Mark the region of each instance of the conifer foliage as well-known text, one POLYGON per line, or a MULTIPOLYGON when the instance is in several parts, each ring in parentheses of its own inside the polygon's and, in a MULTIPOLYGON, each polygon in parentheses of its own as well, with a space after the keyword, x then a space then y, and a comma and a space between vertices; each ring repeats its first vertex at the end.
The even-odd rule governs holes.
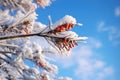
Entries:
POLYGON ((44 7, 49 6, 50 6, 51 2, 51 0, 0 0, 0 80, 71 80, 71 78, 65 77, 56 77, 56 76, 58 69, 56 65, 50 63, 51 58, 48 58, 47 54, 53 54, 53 55, 57 54, 57 56, 62 55, 69 55, 70 52, 72 48, 78 45, 77 41, 82 41, 87 39, 87 37, 79 37, 75 32, 71 31, 70 30, 76 26, 80 26, 83 24, 77 23, 75 18, 69 15, 66 15, 55 23, 53 25, 50 16, 48 17, 49 21, 50 24, 48 26, 40 22, 36 21, 38 15, 35 10, 38 9, 42 9, 38 7, 46 8, 44 7), (44 39, 49 44, 44 47, 39 43, 43 43, 42 40, 44 39), (33 64, 34 66, 35 67, 31 67, 31 66, 27 64, 33 64), (42 39, 40 42, 39 42, 35 40, 42 39), (30 61, 30 63, 26 63, 26 60, 30 61))

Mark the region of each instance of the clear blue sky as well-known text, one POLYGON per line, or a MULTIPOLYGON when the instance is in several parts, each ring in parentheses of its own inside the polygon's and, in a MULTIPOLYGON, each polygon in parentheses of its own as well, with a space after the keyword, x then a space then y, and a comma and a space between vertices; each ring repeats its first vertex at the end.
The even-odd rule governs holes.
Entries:
POLYGON ((48 24, 48 20, 47 16, 50 15, 51 15, 53 22, 55 22, 61 18, 65 15, 70 15, 76 18, 77 22, 83 23, 83 27, 78 27, 76 26, 73 30, 81 36, 86 36, 90 39, 87 40, 87 43, 82 43, 80 42, 78 47, 74 48, 71 54, 70 58, 66 58, 61 61, 58 60, 59 74, 61 76, 69 76, 73 78, 73 80, 120 80, 120 0, 56 0, 50 5, 52 6, 47 7, 44 9, 41 8, 36 12, 40 15, 39 16, 38 20, 43 23, 46 24, 48 24))

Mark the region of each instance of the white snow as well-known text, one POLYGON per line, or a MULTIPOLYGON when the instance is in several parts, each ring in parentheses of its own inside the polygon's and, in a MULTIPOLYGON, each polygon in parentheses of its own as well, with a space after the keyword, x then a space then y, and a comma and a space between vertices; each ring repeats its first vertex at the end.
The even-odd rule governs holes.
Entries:
POLYGON ((54 29, 59 26, 67 23, 70 24, 76 24, 76 19, 73 17, 69 15, 65 15, 63 18, 58 21, 52 26, 53 28, 54 29))

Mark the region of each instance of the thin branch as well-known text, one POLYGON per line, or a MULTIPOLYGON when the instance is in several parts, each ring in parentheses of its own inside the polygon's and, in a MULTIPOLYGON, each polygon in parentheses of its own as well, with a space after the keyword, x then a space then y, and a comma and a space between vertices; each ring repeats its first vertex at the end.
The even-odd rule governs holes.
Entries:
POLYGON ((22 35, 18 35, 6 36, 0 37, 0 40, 4 40, 11 39, 20 38, 24 38, 33 36, 37 36, 39 34, 20 34, 22 35))
POLYGON ((2 53, 0 53, 10 59, 13 59, 11 57, 6 54, 2 53))
POLYGON ((49 22, 49 26, 50 30, 52 30, 52 26, 51 28, 52 24, 53 26, 51 16, 49 14, 48 18, 49 22))
POLYGON ((65 38, 63 37, 52 36, 50 35, 37 33, 32 33, 34 34, 23 34, 17 35, 5 36, 0 37, 0 40, 6 40, 10 39, 23 38, 35 36, 45 37, 56 38, 65 38))
MULTIPOLYGON (((22 75, 22 74, 19 69, 23 70, 23 69, 21 69, 20 67, 16 67, 15 65, 5 59, 1 57, 0 58, 2 60, 8 64, 17 69, 16 70, 22 75), (18 69, 18 68, 20 68, 18 69)), ((0 67, 3 67, 0 65, 0 67)))
POLYGON ((45 37, 46 41, 53 47, 59 52, 61 53, 59 50, 61 49, 57 49, 59 48, 54 44, 50 43, 53 41, 49 42, 51 41, 47 39, 49 38, 45 37))
POLYGON ((47 29, 50 27, 46 27, 39 33, 42 33, 47 29))
POLYGON ((16 45, 6 44, 0 43, 0 46, 4 46, 11 47, 18 47, 16 48, 20 47, 16 45))
POLYGON ((14 52, 4 51, 0 51, 0 53, 10 53, 17 54, 14 52))
POLYGON ((35 11, 33 10, 29 12, 24 16, 24 17, 20 19, 15 23, 13 24, 4 31, 8 31, 10 29, 15 27, 26 18, 30 16, 29 15, 33 13, 35 11))
POLYGON ((5 59, 1 57, 0 58, 0 59, 9 64, 11 63, 5 59))

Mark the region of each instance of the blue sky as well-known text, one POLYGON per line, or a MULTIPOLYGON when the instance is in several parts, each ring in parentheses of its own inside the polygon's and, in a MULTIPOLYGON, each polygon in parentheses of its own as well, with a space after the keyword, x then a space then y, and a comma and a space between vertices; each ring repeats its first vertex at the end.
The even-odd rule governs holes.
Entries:
POLYGON ((77 26, 72 30, 79 34, 79 36, 86 36, 90 39, 87 40, 87 43, 83 43, 79 42, 79 46, 73 49, 70 57, 58 59, 56 64, 58 65, 59 69, 59 75, 62 76, 68 76, 73 78, 73 80, 120 80, 120 55, 120 1, 118 0, 56 0, 55 2, 54 0, 50 6, 45 8, 46 9, 41 8, 36 12, 40 15, 39 16, 38 20, 43 23, 46 24, 48 24, 48 20, 47 16, 50 15, 51 15, 53 22, 55 22, 61 18, 65 15, 70 15, 76 18, 77 22, 79 22, 83 24, 83 27, 77 27, 77 26))

